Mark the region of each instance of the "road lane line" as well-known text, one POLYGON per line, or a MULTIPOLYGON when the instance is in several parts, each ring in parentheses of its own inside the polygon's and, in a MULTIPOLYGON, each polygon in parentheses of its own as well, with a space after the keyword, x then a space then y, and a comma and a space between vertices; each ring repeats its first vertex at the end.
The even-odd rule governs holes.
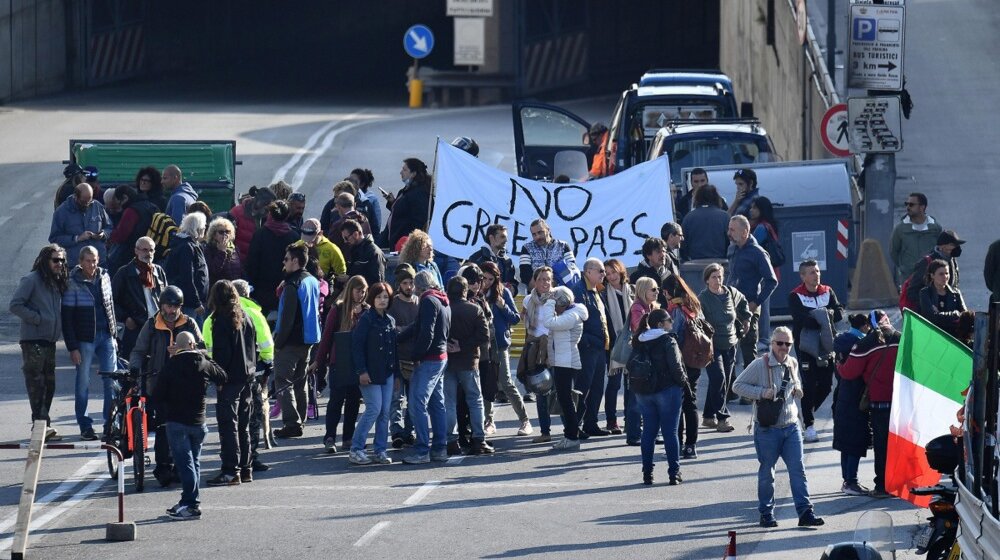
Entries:
POLYGON ((334 120, 328 123, 319 129, 309 137, 306 143, 281 167, 277 170, 272 179, 271 184, 275 183, 280 180, 284 179, 291 169, 301 161, 302 157, 311 150, 316 143, 332 128, 342 121, 334 120))
POLYGON ((21 210, 22 209, 26 207, 29 203, 30 202, 23 202, 12 206, 11 209, 15 211, 21 210))
POLYGON ((44 193, 41 191, 36 191, 32 196, 32 198, 40 198, 44 193))
MULTIPOLYGON (((90 477, 93 472, 103 466, 106 459, 103 451, 99 455, 90 460, 79 469, 67 478, 54 489, 44 496, 35 501, 35 505, 39 506, 47 504, 61 497, 78 484, 90 477)), ((16 512, 0 522, 0 534, 5 532, 16 523, 16 512)))
POLYGON ((410 506, 417 505, 441 483, 441 481, 435 480, 430 480, 422 485, 422 486, 402 504, 405 506, 410 506))
POLYGON ((354 547, 362 547, 366 545, 376 537, 381 532, 389 526, 392 523, 388 521, 381 521, 377 523, 362 536, 359 540, 354 543, 354 547))
POLYGON ((9 216, 3 216, 1 217, 0 218, 0 226, 1 226, 11 219, 13 217, 9 216))
MULTIPOLYGON (((293 189, 298 190, 305 178, 309 170, 316 162, 321 157, 328 151, 339 134, 345 131, 350 130, 368 122, 365 120, 360 120, 327 133, 319 147, 311 153, 297 170, 291 182, 293 189)), ((344 120, 350 120, 362 115, 365 111, 363 110, 347 116, 344 120)))
MULTIPOLYGON (((85 498, 97 491, 103 485, 109 481, 102 477, 92 480, 78 492, 58 506, 35 519, 33 519, 30 525, 29 533, 35 533, 45 525, 68 511, 85 498)), ((12 546, 13 536, 0 540, 0 551, 4 551, 8 549, 12 546)))

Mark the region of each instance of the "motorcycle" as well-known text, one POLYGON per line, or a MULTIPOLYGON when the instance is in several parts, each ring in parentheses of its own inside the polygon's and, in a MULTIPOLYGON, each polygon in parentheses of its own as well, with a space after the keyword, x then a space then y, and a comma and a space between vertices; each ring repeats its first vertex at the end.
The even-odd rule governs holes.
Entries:
POLYGON ((891 516, 885 511, 869 511, 862 514, 856 524, 853 541, 839 543, 827 546, 820 560, 896 560, 895 552, 894 525, 891 516))
POLYGON ((928 560, 957 560, 960 556, 960 551, 956 540, 959 518, 955 505, 958 489, 954 474, 961 458, 961 442, 956 442, 952 435, 944 435, 930 441, 925 448, 928 464, 935 470, 942 474, 942 482, 933 486, 918 487, 910 490, 912 494, 920 496, 932 496, 929 506, 932 515, 916 538, 916 554, 927 554, 928 560))

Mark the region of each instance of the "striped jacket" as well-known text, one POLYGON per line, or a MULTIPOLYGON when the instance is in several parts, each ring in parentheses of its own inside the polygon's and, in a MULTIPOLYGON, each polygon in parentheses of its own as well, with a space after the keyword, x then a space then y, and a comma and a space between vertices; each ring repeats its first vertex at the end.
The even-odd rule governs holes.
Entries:
POLYGON ((96 320, 97 303, 88 285, 95 281, 100 283, 102 302, 107 319, 108 333, 111 337, 115 337, 116 323, 112 293, 111 279, 106 270, 98 267, 94 280, 85 280, 81 266, 76 266, 69 274, 68 290, 63 294, 61 310, 63 335, 66 346, 69 351, 79 350, 80 342, 91 342, 95 341, 97 318, 96 320))

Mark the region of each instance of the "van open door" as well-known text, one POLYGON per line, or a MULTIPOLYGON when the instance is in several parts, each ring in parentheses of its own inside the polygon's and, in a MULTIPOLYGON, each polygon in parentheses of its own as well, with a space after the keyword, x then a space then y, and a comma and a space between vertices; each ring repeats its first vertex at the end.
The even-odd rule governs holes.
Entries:
POLYGON ((555 175, 555 166, 556 154, 560 152, 573 151, 582 153, 587 159, 589 165, 591 155, 588 135, 590 124, 576 115, 559 107, 536 102, 517 101, 512 104, 512 111, 516 158, 518 175, 527 178, 541 180, 552 180, 555 175))

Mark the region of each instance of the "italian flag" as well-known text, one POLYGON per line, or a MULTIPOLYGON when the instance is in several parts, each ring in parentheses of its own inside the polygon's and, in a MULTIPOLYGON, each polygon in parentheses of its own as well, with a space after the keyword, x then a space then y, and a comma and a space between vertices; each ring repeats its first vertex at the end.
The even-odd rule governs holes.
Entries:
POLYGON ((889 430, 885 486, 888 492, 922 507, 926 507, 931 497, 910 495, 909 488, 938 484, 942 476, 928 465, 925 453, 925 445, 935 438, 949 433, 949 427, 957 423, 956 414, 964 404, 962 393, 970 384, 973 370, 971 350, 920 316, 907 310, 904 314, 902 332, 895 368, 889 430))

